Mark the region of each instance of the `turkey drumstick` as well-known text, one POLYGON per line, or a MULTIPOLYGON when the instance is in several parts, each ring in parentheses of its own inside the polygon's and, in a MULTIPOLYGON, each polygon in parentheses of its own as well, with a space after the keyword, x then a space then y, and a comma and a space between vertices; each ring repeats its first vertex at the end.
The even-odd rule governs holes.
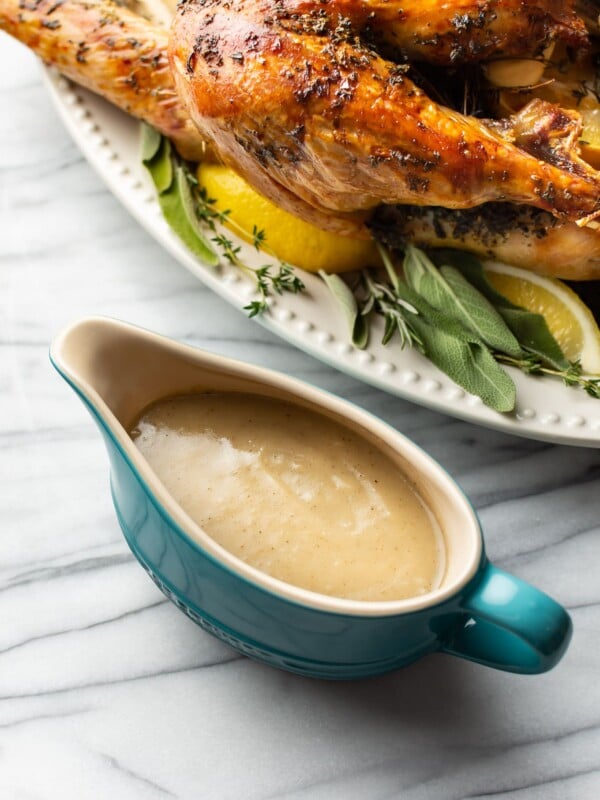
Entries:
POLYGON ((172 139, 183 156, 193 160, 200 159, 204 147, 202 138, 177 97, 167 58, 167 31, 123 7, 105 0, 0 0, 0 27, 34 50, 39 57, 79 84, 101 95, 131 115, 145 120, 172 139))
MULTIPOLYGON (((62 74, 103 97, 129 114, 147 122, 172 140, 180 154, 191 161, 199 161, 208 149, 212 154, 213 148, 200 133, 177 95, 168 62, 167 49, 168 31, 124 7, 108 0, 0 0, 0 27, 28 46, 44 61, 58 68, 62 74)), ((324 229, 359 238, 366 238, 370 235, 364 226, 365 213, 323 215, 319 210, 295 197, 280 185, 263 181, 263 191, 283 207, 293 208, 300 217, 324 229)))
MULTIPOLYGON (((96 91, 126 111, 148 121, 171 138, 188 159, 202 153, 204 139, 215 140, 221 155, 261 191, 289 210, 315 222, 328 216, 327 226, 348 232, 359 230, 364 213, 380 204, 401 202, 462 208, 497 199, 536 205, 569 220, 595 216, 600 209, 599 175, 576 157, 577 121, 562 114, 545 114, 547 125, 525 136, 520 125, 518 147, 511 144, 515 126, 492 130, 479 121, 434 104, 404 73, 404 69, 384 60, 356 38, 353 20, 336 12, 336 8, 355 14, 357 26, 363 25, 366 8, 374 31, 389 5, 400 19, 387 29, 402 31, 403 21, 395 0, 331 0, 330 4, 303 0, 188 0, 181 5, 171 38, 172 59, 181 90, 201 133, 194 128, 176 93, 165 57, 167 33, 143 18, 106 0, 0 0, 0 25, 74 80, 96 91), (563 144, 552 165, 552 142, 563 144), (317 26, 311 23, 310 8, 316 9, 317 26), (565 151, 564 142, 571 141, 571 152, 565 151), (302 15, 293 11, 301 3, 302 15)), ((453 0, 431 10, 431 25, 442 16, 478 30, 471 10, 494 8, 497 19, 510 8, 515 19, 545 12, 550 37, 562 31, 556 20, 570 17, 570 4, 556 2, 515 4, 509 0, 468 4, 463 0, 453 0)), ((409 0, 404 13, 414 22, 409 39, 415 40, 416 0, 409 0)), ((435 42, 444 39, 434 28, 435 42)))
MULTIPOLYGON (((30 46, 35 52, 77 82, 106 97, 117 106, 145 120, 175 140, 181 153, 194 161, 202 152, 204 141, 177 96, 165 57, 167 35, 163 30, 124 8, 103 0, 0 0, 0 26, 30 46)), ((422 244, 453 246, 567 278, 591 278, 600 275, 600 233, 551 219, 550 215, 533 216, 530 208, 503 203, 493 207, 481 205, 481 215, 438 208, 384 209, 374 224, 394 229, 398 235, 422 244), (508 220, 508 229, 498 231, 498 219, 508 220)), ((498 123, 494 143, 503 147, 502 137, 514 140, 521 147, 535 152, 540 146, 544 155, 567 167, 558 173, 568 181, 570 168, 577 174, 578 165, 570 159, 568 149, 576 147, 577 121, 546 103, 532 119, 524 112, 505 123, 498 123)), ((263 171, 258 175, 250 159, 251 180, 282 205, 323 228, 356 234, 363 230, 364 214, 337 215, 302 201, 263 171)), ((315 85, 317 92, 341 92, 339 97, 334 96, 326 123, 330 123, 337 105, 354 87, 337 79, 337 89, 332 81, 315 85)), ((374 173, 392 157, 402 164, 402 153, 374 149, 369 158, 374 173)), ((439 108, 415 91, 427 114, 439 114, 438 121, 444 121, 446 113, 462 124, 463 117, 439 108)), ((325 167, 343 148, 333 129, 328 132, 332 151, 323 146, 322 162, 325 167)), ((403 87, 408 82, 402 70, 387 69, 387 83, 403 87)), ((432 130, 430 144, 431 150, 448 132, 432 130)), ((467 167, 471 157, 466 139, 458 141, 467 167)), ((260 41, 251 39, 239 42, 251 55, 260 41)), ((285 84, 293 67, 281 62, 281 80, 285 84)), ((406 157, 404 170, 417 173, 418 162, 406 157)), ((293 131, 292 144, 307 134, 300 128, 293 131)), ((508 148, 518 159, 527 157, 522 149, 508 148)), ((210 40, 205 39, 205 59, 211 60, 210 40)), ((272 156, 266 144, 261 159, 267 163, 272 156)), ((295 66, 307 74, 311 67, 305 62, 295 66)), ((232 53, 233 64, 238 65, 241 49, 232 53)), ((362 6, 375 8, 374 0, 364 0, 362 6)), ((394 0, 379 4, 381 8, 394 7, 394 0)), ((215 69, 222 67, 215 47, 215 69)), ((502 194, 502 181, 493 193, 496 197, 502 194)), ((382 108, 389 108, 389 98, 383 97, 382 108)), ((420 3, 404 3, 408 10, 420 3)), ((261 120, 258 116, 255 127, 260 130, 261 120)), ((428 178, 427 169, 423 169, 423 180, 428 178)), ((367 49, 365 58, 373 58, 367 49)), ((357 56, 360 68, 362 53, 357 56)))
POLYGON ((301 17, 289 28, 288 0, 184 0, 174 20, 170 42, 170 58, 178 91, 202 134, 215 143, 221 157, 269 197, 273 182, 324 213, 367 211, 381 204, 407 203, 465 209, 494 199, 529 204, 547 210, 563 219, 586 222, 600 213, 600 175, 577 156, 577 113, 568 118, 556 107, 554 116, 544 109, 544 127, 531 120, 531 136, 519 125, 505 132, 435 103, 408 77, 404 68, 382 58, 358 36, 352 20, 327 16, 328 4, 313 0, 320 12, 318 29, 301 17), (562 150, 553 164, 552 147, 557 141, 571 141, 571 153, 562 150), (529 152, 510 142, 515 130, 529 152))

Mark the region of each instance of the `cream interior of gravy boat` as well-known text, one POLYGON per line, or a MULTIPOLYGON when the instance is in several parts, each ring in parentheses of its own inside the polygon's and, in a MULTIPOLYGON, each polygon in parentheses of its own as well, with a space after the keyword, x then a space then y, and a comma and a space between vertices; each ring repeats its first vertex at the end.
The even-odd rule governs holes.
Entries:
POLYGON ((372 616, 407 613, 440 603, 455 593, 475 575, 482 556, 482 542, 478 522, 472 508, 458 487, 445 471, 419 448, 383 422, 354 406, 311 386, 278 373, 204 352, 121 322, 104 318, 90 318, 74 324, 57 337, 51 348, 51 358, 60 371, 88 403, 147 487, 181 530, 174 528, 173 535, 187 535, 199 547, 245 579, 298 603, 331 612, 372 616), (317 594, 282 582, 251 567, 222 548, 194 523, 172 498, 132 442, 127 431, 143 409, 161 397, 207 391, 251 393, 287 401, 310 409, 335 420, 362 435, 390 456, 410 479, 439 522, 444 537, 446 568, 440 586, 430 593, 403 600, 376 602, 349 600, 317 594))

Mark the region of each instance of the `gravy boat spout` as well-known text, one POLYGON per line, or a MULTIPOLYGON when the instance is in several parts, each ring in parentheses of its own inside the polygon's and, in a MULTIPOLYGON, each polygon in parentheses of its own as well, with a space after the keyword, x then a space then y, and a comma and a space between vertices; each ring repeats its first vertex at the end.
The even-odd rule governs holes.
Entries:
POLYGON ((323 678, 358 678, 394 670, 432 651, 442 651, 512 672, 535 673, 550 669, 565 652, 571 633, 571 621, 563 608, 540 591, 491 565, 485 556, 480 527, 474 511, 451 477, 417 446, 383 422, 339 398, 281 374, 207 353, 121 322, 105 318, 88 318, 72 325, 55 338, 50 354, 53 365, 84 402, 102 433, 110 458, 112 495, 118 519, 130 549, 159 588, 199 626, 250 657, 290 671, 323 678), (228 392, 257 395, 296 404, 351 429, 385 452, 411 480, 439 523, 444 541, 445 571, 439 585, 428 593, 402 600, 370 602, 322 595, 279 580, 243 562, 215 542, 174 500, 127 434, 145 408, 164 397, 206 392, 228 392))

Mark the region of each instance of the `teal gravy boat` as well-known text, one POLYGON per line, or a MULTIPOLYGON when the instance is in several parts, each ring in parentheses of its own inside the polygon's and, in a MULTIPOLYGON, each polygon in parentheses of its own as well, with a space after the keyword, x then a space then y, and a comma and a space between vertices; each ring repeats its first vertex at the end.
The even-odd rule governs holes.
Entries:
POLYGON ((51 347, 51 362, 87 406, 103 437, 110 457, 112 495, 119 522, 130 549, 161 591, 199 626, 251 658, 304 675, 335 679, 359 678, 394 670, 436 650, 511 672, 534 674, 545 671, 555 665, 566 649, 573 629, 567 612, 546 594, 490 564, 485 555, 481 531, 475 512, 452 478, 417 446, 388 425, 343 400, 281 374, 200 351, 118 321, 96 317, 75 323, 56 338, 51 347), (441 525, 446 553, 445 574, 439 586, 427 594, 405 600, 378 602, 356 601, 321 595, 284 583, 242 562, 213 541, 175 502, 131 441, 127 431, 147 405, 167 396, 203 391, 244 392, 285 400, 316 411, 360 433, 395 458, 414 483, 441 525))

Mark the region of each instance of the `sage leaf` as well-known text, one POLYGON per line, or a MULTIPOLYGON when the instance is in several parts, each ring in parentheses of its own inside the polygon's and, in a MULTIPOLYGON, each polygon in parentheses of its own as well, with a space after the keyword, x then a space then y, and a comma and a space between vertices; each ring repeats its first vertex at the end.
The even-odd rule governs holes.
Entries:
MULTIPOLYGON (((502 301, 510 302, 496 291, 486 280, 484 271, 481 263, 475 256, 470 253, 462 251, 447 249, 431 250, 431 255, 437 266, 451 265, 460 271, 466 279, 489 299, 487 291, 489 289, 502 301)), ((494 301, 490 300, 495 305, 494 301)))
POLYGON ((364 349, 367 346, 369 337, 369 329, 366 315, 359 313, 358 305, 355 295, 345 282, 336 274, 328 274, 320 269, 319 274, 340 306, 346 320, 354 346, 360 349, 364 349))
POLYGON ((495 358, 487 347, 476 345, 471 345, 473 375, 478 375, 474 384, 483 387, 487 385, 487 389, 480 389, 477 393, 486 405, 500 412, 509 412, 514 410, 516 402, 516 387, 512 379, 495 358))
POLYGON ((197 215, 191 188, 187 175, 187 170, 180 166, 177 166, 175 174, 175 184, 177 189, 183 212, 189 225, 194 231, 198 237, 204 238, 204 232, 197 215))
POLYGON ((174 167, 171 145, 168 139, 146 124, 142 127, 142 159, 151 176, 157 191, 159 202, 164 218, 176 234, 193 253, 210 266, 216 266, 219 262, 218 256, 206 238, 197 216, 194 202, 187 176, 187 170, 181 165, 174 167))
POLYGON ((517 358, 522 354, 521 346, 503 318, 486 297, 468 282, 459 271, 450 266, 442 266, 440 272, 451 290, 456 301, 455 310, 460 313, 460 318, 491 348, 517 358))
POLYGON ((171 156, 171 145, 168 139, 163 137, 158 151, 150 161, 145 164, 151 176, 159 195, 168 190, 172 186, 174 176, 173 167, 173 160, 171 156))
POLYGON ((550 331, 544 317, 514 304, 496 290, 488 280, 482 265, 473 255, 456 251, 444 250, 436 254, 436 262, 444 264, 451 264, 463 275, 470 284, 480 291, 497 310, 524 350, 537 356, 550 367, 563 371, 569 368, 569 363, 556 340, 550 331))
POLYGON ((177 166, 175 170, 175 177, 167 191, 159 195, 159 202, 165 219, 176 234, 193 253, 210 266, 217 266, 220 259, 205 237, 195 213, 190 187, 183 167, 177 166))
POLYGON ((392 338, 398 327, 397 318, 393 316, 389 315, 385 317, 384 332, 383 336, 381 340, 383 345, 387 345, 392 338))
POLYGON ((419 335, 423 344, 424 353, 429 360, 461 387, 471 394, 479 396, 487 407, 502 413, 511 412, 515 408, 516 394, 516 386, 510 377, 497 362, 485 344, 467 341, 454 335, 443 328, 418 315, 410 322, 419 335))
POLYGON ((456 269, 449 267, 438 269, 426 255, 414 247, 407 247, 404 268, 408 284, 423 297, 434 308, 447 314, 463 324, 491 348, 518 358, 522 353, 521 347, 500 314, 489 301, 462 276, 456 269))
POLYGON ((142 163, 146 164, 152 160, 157 153, 161 145, 163 138, 161 134, 154 128, 146 123, 142 122, 141 127, 141 140, 140 145, 142 163))
POLYGON ((546 364, 561 371, 567 370, 570 364, 556 340, 551 333, 543 316, 517 307, 500 307, 498 310, 519 341, 524 350, 537 356, 546 364))
POLYGON ((412 307, 417 313, 406 317, 411 323, 420 317, 433 325, 441 328, 448 334, 466 343, 484 344, 479 336, 455 318, 445 312, 435 308, 404 281, 400 281, 397 286, 396 294, 400 300, 412 307))
POLYGON ((427 358, 461 387, 471 394, 478 395, 488 407, 500 412, 508 412, 514 409, 516 398, 516 388, 511 378, 495 359, 486 344, 472 331, 464 326, 460 321, 440 310, 434 308, 413 289, 404 282, 400 282, 397 289, 398 296, 415 307, 418 313, 410 316, 410 326, 418 336, 422 344, 421 349, 427 358))
POLYGON ((369 327, 367 317, 361 314, 356 320, 352 334, 352 344, 358 349, 364 349, 367 347, 369 340, 369 327))
POLYGON ((405 256, 403 264, 404 275, 409 286, 425 299, 432 306, 440 310, 449 311, 452 300, 451 294, 441 275, 435 266, 423 251, 409 245, 405 250, 405 256))

